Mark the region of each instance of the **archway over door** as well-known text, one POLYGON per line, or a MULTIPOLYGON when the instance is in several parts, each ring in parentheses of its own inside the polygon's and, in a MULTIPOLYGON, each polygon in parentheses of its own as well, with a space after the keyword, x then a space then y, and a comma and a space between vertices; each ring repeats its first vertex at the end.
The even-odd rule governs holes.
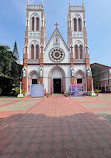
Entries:
POLYGON ((29 73, 28 82, 28 91, 30 94, 30 88, 32 84, 39 84, 39 75, 37 71, 34 70, 29 73))
POLYGON ((49 92, 54 93, 54 92, 57 93, 64 93, 66 90, 66 76, 64 71, 60 66, 56 66, 52 68, 49 73, 49 86, 48 84, 49 88, 49 92))
POLYGON ((85 74, 82 70, 78 70, 76 73, 76 83, 79 84, 83 84, 83 88, 85 92, 86 90, 86 79, 85 74))

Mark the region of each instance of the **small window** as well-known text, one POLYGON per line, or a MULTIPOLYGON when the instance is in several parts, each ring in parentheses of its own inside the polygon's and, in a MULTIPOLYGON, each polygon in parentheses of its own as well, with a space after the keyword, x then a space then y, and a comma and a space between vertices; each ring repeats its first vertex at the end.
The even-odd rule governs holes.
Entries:
POLYGON ((82 84, 82 79, 80 78, 77 79, 77 84, 82 84))
POLYGON ((37 79, 32 79, 32 84, 37 84, 37 79))
POLYGON ((31 45, 31 59, 34 59, 34 45, 31 45))
POLYGON ((80 59, 83 59, 83 48, 81 44, 79 48, 80 50, 80 59))
POLYGON ((78 47, 79 46, 75 45, 75 58, 78 59, 78 47))
POLYGON ((78 19, 74 18, 74 31, 77 31, 77 20, 78 19))
POLYGON ((37 16, 36 21, 36 30, 39 31, 39 18, 37 16))
POLYGON ((82 31, 82 21, 80 17, 78 20, 78 23, 79 31, 82 31))
POLYGON ((34 26, 35 20, 34 22, 34 17, 32 17, 32 31, 34 31, 34 26))
POLYGON ((36 59, 39 59, 39 47, 40 46, 36 45, 36 59))

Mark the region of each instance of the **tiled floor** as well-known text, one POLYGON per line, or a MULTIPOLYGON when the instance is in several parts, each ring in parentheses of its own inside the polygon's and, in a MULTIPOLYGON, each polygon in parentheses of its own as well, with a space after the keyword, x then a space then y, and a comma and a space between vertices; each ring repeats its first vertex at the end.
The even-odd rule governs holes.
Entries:
MULTIPOLYGON (((23 106, 29 105, 31 101, 33 105, 26 111, 16 111, 19 109, 13 111, 9 111, 10 115, 5 118, 0 120, 0 158, 111 158, 111 125, 109 121, 105 117, 101 117, 101 115, 96 115, 97 111, 94 113, 92 109, 86 107, 82 104, 88 101, 93 102, 98 103, 102 101, 102 97, 94 98, 89 97, 81 98, 72 98, 61 96, 52 96, 41 100, 38 104, 38 99, 33 99, 23 100, 28 103, 23 106), (35 106, 35 101, 37 102, 35 106)), ((10 110, 10 106, 6 104, 5 108, 9 106, 9 110, 10 110)), ((110 96, 104 96, 105 98, 108 97, 110 101, 110 96)), ((1 111, 5 114, 8 111, 1 111)), ((107 103, 107 98, 103 103, 107 103)), ((102 109, 106 107, 102 105, 102 109)), ((96 107, 99 108, 101 112, 101 107, 96 107)), ((19 103, 22 104, 21 100, 19 103)))

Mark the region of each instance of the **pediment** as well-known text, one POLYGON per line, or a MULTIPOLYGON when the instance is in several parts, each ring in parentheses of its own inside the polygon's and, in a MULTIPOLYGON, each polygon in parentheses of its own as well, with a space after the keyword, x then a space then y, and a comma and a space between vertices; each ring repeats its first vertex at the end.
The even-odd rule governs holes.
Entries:
POLYGON ((61 47, 60 43, 62 42, 62 43, 66 48, 69 52, 69 49, 61 34, 57 28, 56 28, 51 37, 44 50, 48 50, 47 49, 51 42, 53 42, 53 47, 61 47))

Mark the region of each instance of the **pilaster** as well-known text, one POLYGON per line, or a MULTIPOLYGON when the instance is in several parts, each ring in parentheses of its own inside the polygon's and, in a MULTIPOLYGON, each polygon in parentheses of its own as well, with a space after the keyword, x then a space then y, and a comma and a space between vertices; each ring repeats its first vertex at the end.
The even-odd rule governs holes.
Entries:
MULTIPOLYGON (((41 47, 40 60, 40 70, 42 68, 43 70, 43 51, 44 47, 42 45, 41 47)), ((40 76, 40 84, 43 84, 43 76, 44 75, 40 76)))
MULTIPOLYGON (((74 64, 73 51, 73 47, 71 45, 70 49, 71 49, 70 58, 71 68, 71 72, 73 67, 74 69, 74 64)), ((72 76, 72 71, 71 74, 71 84, 74 84, 75 80, 74 76, 72 76)))

